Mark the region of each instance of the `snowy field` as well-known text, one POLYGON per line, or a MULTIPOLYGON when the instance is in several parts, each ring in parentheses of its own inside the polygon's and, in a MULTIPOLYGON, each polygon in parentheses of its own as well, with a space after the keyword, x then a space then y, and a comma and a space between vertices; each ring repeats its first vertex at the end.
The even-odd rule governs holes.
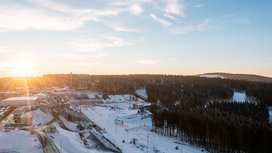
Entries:
POLYGON ((35 134, 31 134, 30 132, 20 130, 16 130, 8 132, 0 131, 0 152, 7 152, 33 153, 43 153, 42 145, 41 145, 39 140, 35 134))
POLYGON ((233 101, 238 102, 244 103, 245 102, 247 97, 246 94, 247 93, 239 92, 234 92, 233 97, 233 101))
MULTIPOLYGON (((107 133, 104 134, 104 136, 111 140, 114 144, 118 146, 124 153, 136 153, 147 152, 151 153, 156 151, 163 153, 180 153, 181 150, 176 150, 175 147, 179 146, 179 149, 181 144, 176 143, 180 141, 175 138, 166 136, 159 135, 153 132, 150 132, 152 128, 152 120, 151 115, 147 113, 142 115, 138 114, 137 110, 129 109, 129 102, 124 102, 122 103, 117 103, 113 104, 119 109, 113 109, 111 104, 108 105, 111 107, 99 106, 87 106, 89 105, 78 106, 82 112, 84 114, 91 120, 99 126, 105 129, 107 133), (138 140, 135 144, 131 143, 133 138, 138 140)), ((181 142, 182 145, 181 148, 183 153, 198 153, 205 152, 203 148, 192 146, 184 142, 181 142)), ((121 97, 116 95, 113 97, 121 97)))

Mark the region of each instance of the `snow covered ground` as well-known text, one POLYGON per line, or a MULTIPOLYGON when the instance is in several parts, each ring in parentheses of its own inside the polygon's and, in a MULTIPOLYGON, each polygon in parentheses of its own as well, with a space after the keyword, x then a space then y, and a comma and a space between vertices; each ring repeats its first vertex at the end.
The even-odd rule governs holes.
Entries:
POLYGON ((105 103, 109 103, 113 102, 116 103, 129 102, 137 100, 137 101, 141 101, 141 100, 133 95, 129 94, 125 94, 121 95, 109 95, 107 99, 103 99, 104 104, 105 103))
POLYGON ((102 96, 101 93, 94 91, 78 91, 76 92, 72 92, 71 91, 72 95, 76 95, 80 97, 80 96, 84 96, 84 98, 94 99, 99 98, 103 97, 102 96))
POLYGON ((210 74, 212 75, 206 74, 203 74, 199 75, 199 77, 212 78, 217 78, 224 79, 224 77, 220 75, 214 75, 210 74))
POLYGON ((61 116, 59 116, 60 119, 65 126, 66 127, 70 130, 73 131, 78 132, 77 126, 78 124, 68 121, 63 117, 61 116))
POLYGON ((149 98, 148 97, 148 95, 145 88, 142 88, 135 91, 135 93, 141 97, 145 99, 149 98))
MULTIPOLYGON (((152 128, 152 119, 148 113, 143 115, 139 114, 136 110, 129 109, 129 102, 124 102, 122 103, 117 103, 114 105, 120 109, 113 109, 111 104, 109 104, 111 107, 99 106, 89 106, 87 105, 79 106, 81 110, 86 116, 100 127, 105 129, 107 133, 103 134, 116 145, 125 153, 134 153, 147 152, 151 153, 158 149, 162 153, 180 153, 181 151, 174 148, 181 145, 175 142, 181 142, 175 138, 166 136, 159 135, 155 133, 150 131, 152 128), (130 143, 133 138, 137 139, 137 144, 130 143), (125 142, 121 141, 125 140, 125 142)), ((202 148, 190 145, 182 141, 182 152, 185 153, 198 153, 202 152, 202 148)))
POLYGON ((269 122, 272 123, 272 107, 268 107, 269 113, 269 122))
POLYGON ((57 132, 55 133, 48 133, 46 134, 48 138, 50 138, 54 143, 60 152, 65 153, 73 153, 77 152, 81 153, 84 152, 88 152, 89 150, 84 147, 83 142, 82 142, 78 133, 68 131, 61 128, 58 123, 54 123, 54 126, 56 126, 57 132))
POLYGON ((42 110, 38 109, 33 111, 27 112, 26 114, 22 114, 27 116, 31 115, 32 117, 32 124, 35 128, 36 127, 42 126, 49 122, 53 119, 53 116, 48 112, 40 111, 42 110))
POLYGON ((87 92, 87 94, 90 99, 94 99, 101 96, 98 92, 87 92))
POLYGON ((233 101, 237 102, 241 102, 241 103, 245 102, 247 97, 246 94, 247 93, 241 92, 234 92, 233 97, 233 101))
POLYGON ((86 148, 80 138, 79 134, 76 132, 67 131, 67 130, 61 128, 58 123, 55 123, 52 125, 56 126, 57 132, 53 133, 46 133, 46 134, 53 142, 61 153, 113 153, 108 151, 107 151, 99 149, 100 148, 95 149, 95 148, 90 149, 86 148))
POLYGON ((11 152, 30 153, 43 153, 42 145, 41 145, 39 140, 35 134, 31 134, 30 132, 20 130, 16 130, 8 132, 0 131, 0 152, 11 152))

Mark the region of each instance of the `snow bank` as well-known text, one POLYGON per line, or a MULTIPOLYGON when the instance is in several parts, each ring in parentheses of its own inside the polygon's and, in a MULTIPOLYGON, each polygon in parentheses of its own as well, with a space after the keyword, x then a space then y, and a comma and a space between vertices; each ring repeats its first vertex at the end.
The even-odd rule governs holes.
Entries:
POLYGON ((64 118, 64 117, 60 116, 59 117, 62 122, 69 130, 74 131, 78 131, 77 126, 78 124, 68 121, 64 118))
POLYGON ((149 98, 148 97, 147 93, 145 88, 142 88, 135 91, 135 93, 139 96, 145 99, 149 98))
POLYGON ((42 145, 36 135, 26 131, 18 130, 19 131, 14 131, 6 132, 0 131, 0 152, 13 152, 32 153, 43 153, 42 145))
POLYGON ((90 99, 94 99, 98 97, 99 95, 99 93, 97 92, 88 92, 87 94, 90 99))
POLYGON ((24 115, 28 116, 32 116, 32 125, 35 126, 40 126, 45 124, 51 121, 52 119, 53 121, 53 116, 48 112, 44 112, 39 109, 36 110, 28 112, 25 114, 24 115))
POLYGON ((57 132, 55 133, 47 133, 47 135, 54 143, 58 149, 61 153, 90 153, 88 152, 95 153, 106 153, 106 152, 102 150, 92 149, 85 148, 84 144, 83 143, 80 138, 79 134, 75 132, 68 131, 61 128, 58 123, 54 123, 55 127, 56 125, 57 132))
POLYGON ((55 133, 50 133, 46 135, 54 142, 54 143, 58 149, 59 150, 63 153, 75 153, 75 152, 79 153, 84 152, 88 152, 88 149, 85 148, 82 141, 81 140, 78 133, 72 132, 63 129, 58 125, 60 124, 54 123, 55 127, 56 125, 57 132, 55 133))

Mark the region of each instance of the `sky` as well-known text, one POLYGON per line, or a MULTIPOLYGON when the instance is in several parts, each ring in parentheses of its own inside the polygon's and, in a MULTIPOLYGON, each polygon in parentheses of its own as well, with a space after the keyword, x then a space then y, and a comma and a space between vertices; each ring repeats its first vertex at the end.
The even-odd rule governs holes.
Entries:
POLYGON ((0 76, 11 76, 18 75, 20 71, 31 71, 31 75, 38 75, 54 73, 109 74, 171 74, 190 75, 211 72, 222 72, 256 74, 272 77, 272 1, 268 0, 259 1, 255 0, 0 0, 0 76))

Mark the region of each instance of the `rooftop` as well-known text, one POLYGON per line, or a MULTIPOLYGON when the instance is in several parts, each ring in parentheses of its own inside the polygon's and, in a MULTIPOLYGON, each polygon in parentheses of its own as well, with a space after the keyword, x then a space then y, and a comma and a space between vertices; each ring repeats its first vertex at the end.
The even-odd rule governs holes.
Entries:
POLYGON ((132 104, 145 107, 146 106, 151 106, 151 103, 144 102, 138 101, 133 101, 132 104))
POLYGON ((6 101, 34 101, 38 99, 38 97, 26 96, 22 97, 12 97, 2 100, 3 102, 6 101))

